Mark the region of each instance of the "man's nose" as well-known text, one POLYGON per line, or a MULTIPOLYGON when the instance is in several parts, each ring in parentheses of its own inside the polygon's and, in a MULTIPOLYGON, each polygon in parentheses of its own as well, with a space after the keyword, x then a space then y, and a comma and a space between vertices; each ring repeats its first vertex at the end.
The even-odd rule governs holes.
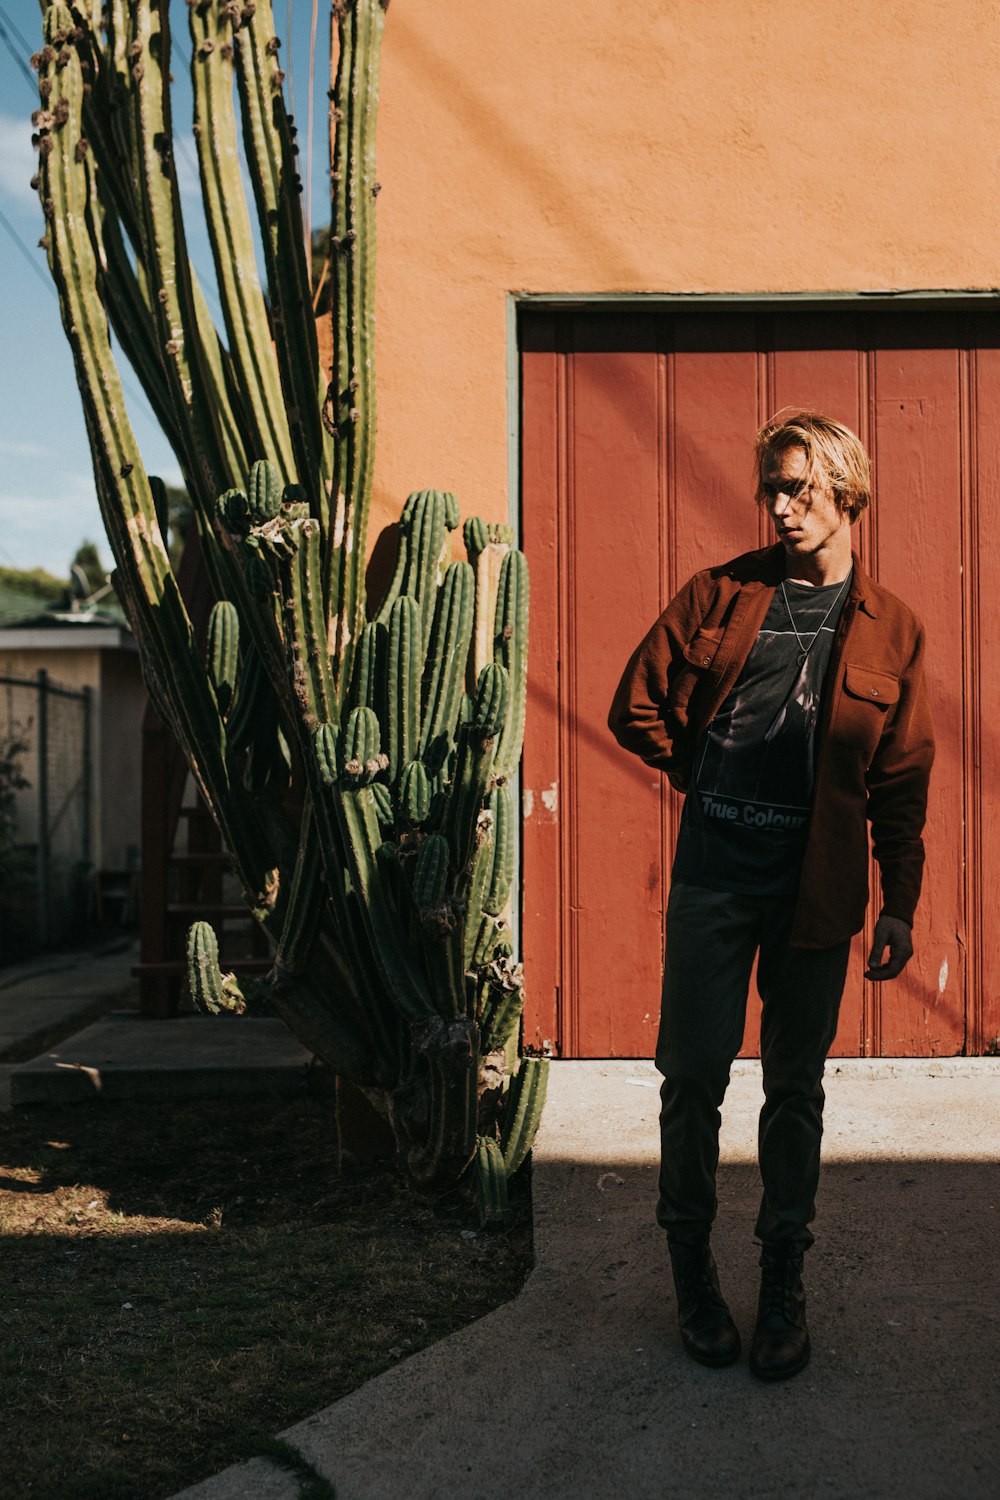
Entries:
POLYGON ((780 516, 787 510, 790 503, 790 498, 788 494, 779 490, 775 494, 772 503, 771 509, 774 516, 780 516))

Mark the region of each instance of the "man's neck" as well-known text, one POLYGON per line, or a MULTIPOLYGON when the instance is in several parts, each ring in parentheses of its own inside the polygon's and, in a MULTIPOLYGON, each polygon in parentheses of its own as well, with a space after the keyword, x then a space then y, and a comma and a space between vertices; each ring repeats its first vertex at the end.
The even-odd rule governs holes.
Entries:
POLYGON ((842 583, 851 573, 853 562, 849 533, 842 541, 838 538, 838 545, 823 548, 815 553, 803 556, 785 554, 785 579, 817 587, 842 583))

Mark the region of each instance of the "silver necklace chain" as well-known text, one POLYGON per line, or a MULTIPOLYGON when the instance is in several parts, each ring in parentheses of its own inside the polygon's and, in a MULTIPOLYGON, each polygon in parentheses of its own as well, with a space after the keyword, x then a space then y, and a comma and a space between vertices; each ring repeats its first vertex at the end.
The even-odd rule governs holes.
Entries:
POLYGON ((809 642, 808 646, 804 644, 803 640, 798 630, 789 602, 784 578, 781 582, 781 589, 787 613, 799 647, 799 653, 797 661, 800 666, 805 662, 815 642, 840 600, 851 576, 850 572, 837 593, 826 614, 809 642))

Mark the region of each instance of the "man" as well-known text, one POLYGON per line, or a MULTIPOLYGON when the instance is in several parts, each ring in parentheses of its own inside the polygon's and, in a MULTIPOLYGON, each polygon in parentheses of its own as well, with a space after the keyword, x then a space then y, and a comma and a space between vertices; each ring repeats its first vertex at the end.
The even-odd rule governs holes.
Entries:
POLYGON ((661 1167, 657 1219, 667 1232, 682 1339, 689 1354, 706 1365, 730 1364, 740 1353, 740 1336, 721 1294, 709 1237, 716 1211, 719 1110, 743 1035, 747 993, 754 955, 762 1004, 761 1051, 765 1100, 759 1122, 761 1287, 749 1366, 760 1379, 784 1379, 805 1367, 810 1351, 801 1275, 818 1181, 825 1059, 835 1034, 851 939, 863 925, 867 899, 868 820, 884 895, 865 978, 895 979, 912 955, 911 927, 923 873, 922 831, 933 746, 923 672, 923 629, 908 607, 865 574, 851 547, 851 528, 871 499, 868 458, 855 433, 815 411, 775 417, 756 435, 757 499, 773 520, 778 543, 696 574, 675 597, 628 661, 608 719, 619 744, 665 774, 685 797, 667 911, 663 998, 656 1062, 661 1074, 661 1167))

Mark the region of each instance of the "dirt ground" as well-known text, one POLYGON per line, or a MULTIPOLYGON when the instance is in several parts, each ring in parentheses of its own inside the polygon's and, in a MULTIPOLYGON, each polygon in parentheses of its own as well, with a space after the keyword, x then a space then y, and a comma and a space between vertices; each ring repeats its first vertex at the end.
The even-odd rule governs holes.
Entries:
POLYGON ((338 1164, 332 1100, 307 1094, 295 1100, 186 1102, 174 1106, 106 1103, 23 1110, 0 1117, 0 1249, 5 1270, 0 1305, 0 1369, 5 1395, 0 1422, 0 1492, 41 1497, 162 1497, 238 1458, 268 1451, 269 1435, 352 1390, 372 1375, 496 1307, 519 1291, 532 1259, 528 1185, 516 1194, 514 1225, 500 1233, 479 1232, 473 1206, 455 1196, 436 1202, 414 1196, 389 1164, 338 1164))

